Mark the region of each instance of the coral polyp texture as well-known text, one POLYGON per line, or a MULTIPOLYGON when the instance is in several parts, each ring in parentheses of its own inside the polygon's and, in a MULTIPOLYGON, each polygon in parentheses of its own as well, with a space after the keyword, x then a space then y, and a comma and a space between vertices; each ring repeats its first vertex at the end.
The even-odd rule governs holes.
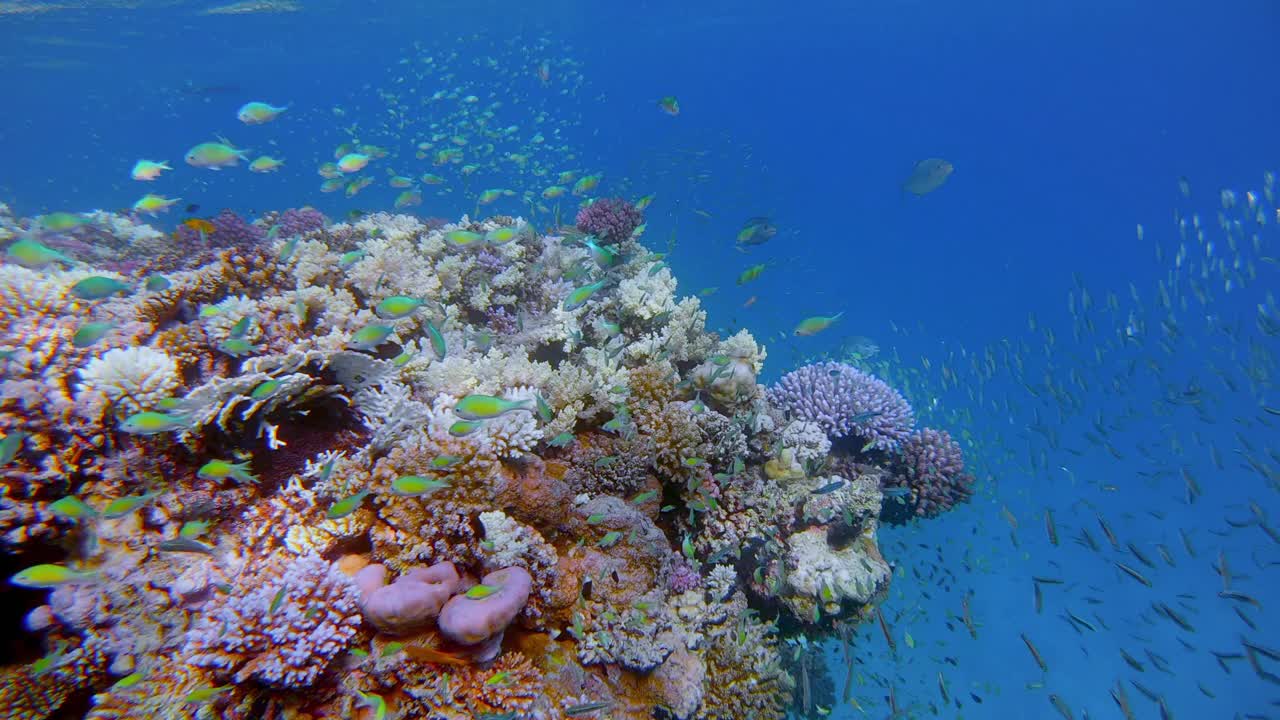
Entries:
MULTIPOLYGON (((20 717, 46 717, 74 699, 92 717, 355 717, 384 706, 396 718, 578 717, 781 720, 796 686, 783 645, 800 634, 816 640, 870 617, 892 579, 876 535, 889 501, 927 518, 973 492, 956 444, 945 431, 917 430, 906 399, 882 381, 851 366, 829 363, 796 369, 769 390, 758 383, 767 354, 747 330, 725 338, 708 331, 699 298, 679 296, 673 272, 635 237, 643 215, 626 201, 602 199, 583 207, 577 233, 543 234, 518 217, 425 222, 407 215, 375 214, 333 225, 309 207, 250 220, 228 210, 169 235, 108 213, 93 213, 74 231, 115 252, 100 258, 69 242, 66 262, 0 266, 0 543, 32 577, 6 589, 30 656, 3 668, 6 709, 20 717)), ((4 215, 0 224, 12 238, 31 231, 34 222, 4 215)))

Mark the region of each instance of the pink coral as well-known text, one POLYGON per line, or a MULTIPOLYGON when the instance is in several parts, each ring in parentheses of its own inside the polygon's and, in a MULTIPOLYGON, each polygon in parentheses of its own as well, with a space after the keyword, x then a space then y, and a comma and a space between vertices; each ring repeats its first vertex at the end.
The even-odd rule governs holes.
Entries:
POLYGON ((905 499, 906 504, 913 509, 915 516, 933 517, 970 498, 973 493, 973 476, 966 472, 961 448, 946 431, 924 428, 913 433, 900 444, 897 471, 887 487, 907 487, 911 492, 905 499))
POLYGON ((643 221, 643 215, 633 204, 621 198, 600 198, 580 210, 576 217, 576 225, 582 232, 594 235, 601 243, 618 243, 630 237, 633 232, 643 221))
POLYGON ((482 584, 495 590, 485 597, 470 597, 466 594, 457 595, 446 603, 438 619, 439 630, 447 638, 462 645, 477 646, 473 654, 478 661, 487 661, 495 657, 500 649, 503 633, 527 602, 532 589, 532 577, 523 567, 509 567, 487 574, 482 580, 482 584))
POLYGON ((390 584, 386 583, 386 567, 376 564, 365 566, 353 577, 362 594, 361 607, 366 618, 379 629, 394 634, 406 634, 422 628, 440 613, 441 609, 457 589, 460 577, 452 562, 443 562, 429 567, 417 567, 410 569, 390 584))

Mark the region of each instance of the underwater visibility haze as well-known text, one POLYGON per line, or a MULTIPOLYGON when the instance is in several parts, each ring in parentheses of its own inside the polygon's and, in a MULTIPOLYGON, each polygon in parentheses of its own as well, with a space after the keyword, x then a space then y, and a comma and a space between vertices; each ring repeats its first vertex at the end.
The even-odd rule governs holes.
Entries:
POLYGON ((808 720, 1280 718, 1280 209, 1276 3, 871 0, 867 2, 350 2, 346 0, 0 0, 0 147, 0 717, 17 719, 808 720))

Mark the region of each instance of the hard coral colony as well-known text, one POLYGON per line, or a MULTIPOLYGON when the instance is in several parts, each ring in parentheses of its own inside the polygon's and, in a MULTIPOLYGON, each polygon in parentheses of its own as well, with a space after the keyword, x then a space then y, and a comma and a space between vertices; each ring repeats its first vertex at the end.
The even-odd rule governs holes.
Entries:
MULTIPOLYGON (((612 718, 782 718, 797 680, 780 649, 788 637, 833 634, 871 615, 892 577, 875 539, 887 487, 909 488, 912 515, 933 516, 971 492, 958 447, 946 433, 913 429, 913 415, 903 396, 859 369, 832 364, 800 368, 768 390, 756 382, 766 355, 747 331, 723 340, 707 330, 699 299, 676 297, 674 280, 633 237, 640 211, 602 199, 577 219, 618 257, 602 265, 580 241, 534 233, 510 217, 429 227, 410 216, 378 214, 327 226, 315 211, 291 211, 253 223, 228 212, 214 218, 212 233, 188 228, 169 244, 144 225, 115 224, 134 270, 0 265, 3 458, 0 533, 21 568, 31 664, 4 667, 0 703, 13 717, 46 717, 73 700, 89 707, 89 717, 255 717, 552 718, 607 712, 612 718), (93 274, 115 278, 125 290, 94 301, 74 296, 72 286, 93 274), (83 348, 71 338, 89 322, 112 323, 105 335, 83 348), (515 238, 484 247, 448 242, 451 232, 503 238, 515 238), (600 288, 568 310, 565 297, 594 282, 600 288), (486 318, 519 318, 493 333, 486 318), (374 326, 377 341, 352 344, 374 326)), ((5 214, 0 226, 18 231, 28 222, 5 214)))

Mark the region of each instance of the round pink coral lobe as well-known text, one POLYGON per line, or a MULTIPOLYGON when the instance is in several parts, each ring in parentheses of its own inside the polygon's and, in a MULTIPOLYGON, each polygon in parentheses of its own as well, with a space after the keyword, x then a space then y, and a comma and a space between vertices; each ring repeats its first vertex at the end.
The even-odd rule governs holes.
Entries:
POLYGON ((441 609, 458 588, 459 578, 456 568, 449 562, 443 562, 432 566, 412 568, 388 585, 386 581, 387 569, 375 563, 359 570, 354 579, 362 594, 361 608, 366 618, 378 629, 393 634, 406 634, 421 629, 440 613, 441 609))
POLYGON ((437 621, 439 629, 446 638, 463 645, 476 645, 501 634, 523 608, 532 590, 532 576, 522 567, 508 567, 490 573, 482 578, 482 584, 497 588, 496 592, 482 599, 472 599, 463 594, 455 596, 446 603, 437 621))

